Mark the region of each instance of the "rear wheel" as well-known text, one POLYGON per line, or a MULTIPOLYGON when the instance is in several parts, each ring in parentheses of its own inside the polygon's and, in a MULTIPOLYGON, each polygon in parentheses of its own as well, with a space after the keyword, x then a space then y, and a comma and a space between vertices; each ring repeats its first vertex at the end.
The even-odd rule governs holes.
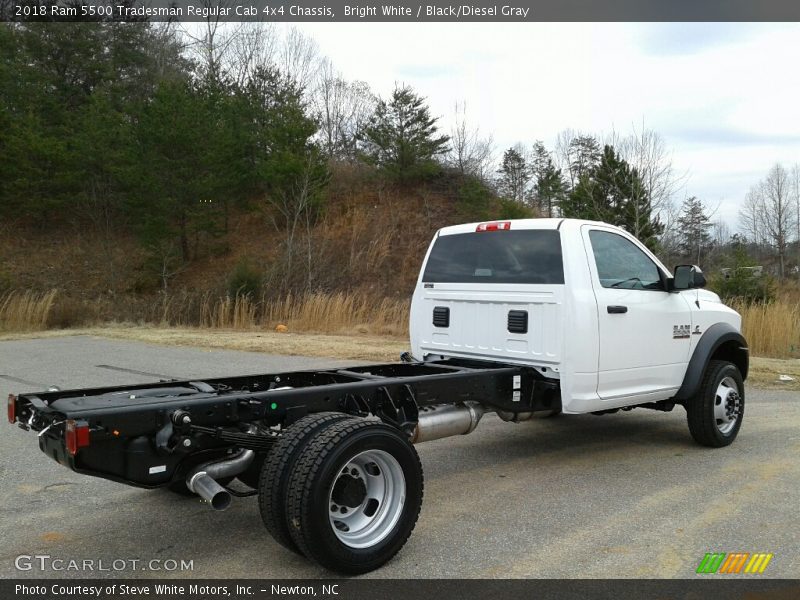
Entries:
POLYGON ((686 405, 687 419, 691 435, 699 444, 711 447, 721 447, 729 445, 737 437, 744 416, 745 398, 743 379, 736 365, 727 361, 711 360, 707 367, 699 389, 686 405))
POLYGON ((289 482, 286 513, 292 538, 299 549, 309 558, 327 568, 341 573, 354 574, 368 572, 381 566, 393 557, 407 541, 416 523, 421 506, 423 490, 422 468, 416 451, 402 432, 381 422, 363 419, 338 423, 316 433, 307 443, 296 463, 289 482))
POLYGON ((297 458, 309 438, 316 434, 319 430, 352 417, 346 413, 323 412, 308 415, 300 419, 285 430, 268 454, 264 462, 257 487, 259 491, 259 508, 265 527, 276 541, 286 548, 295 552, 299 552, 290 534, 286 519, 286 497, 289 478, 297 458))

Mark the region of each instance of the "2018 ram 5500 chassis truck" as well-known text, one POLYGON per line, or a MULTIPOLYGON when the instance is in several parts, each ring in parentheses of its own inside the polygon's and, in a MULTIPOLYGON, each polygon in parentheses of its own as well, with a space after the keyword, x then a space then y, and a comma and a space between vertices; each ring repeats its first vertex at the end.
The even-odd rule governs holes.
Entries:
POLYGON ((564 219, 533 219, 457 225, 439 230, 429 248, 415 289, 411 311, 411 351, 398 363, 187 381, 166 381, 145 385, 43 392, 8 397, 8 421, 38 432, 41 451, 74 471, 145 488, 162 488, 203 497, 214 509, 226 509, 233 495, 257 495, 265 527, 281 545, 333 570, 358 574, 381 566, 400 550, 412 532, 420 510, 423 491, 422 467, 413 443, 472 432, 487 411, 506 421, 523 421, 537 414, 602 414, 639 407, 668 411, 680 403, 687 412, 689 431, 698 443, 716 448, 732 443, 743 421, 748 352, 739 315, 702 288, 706 282, 697 266, 678 266, 673 276, 646 247, 625 231, 603 223, 564 219), (228 485, 235 477, 252 489, 249 493, 228 485))

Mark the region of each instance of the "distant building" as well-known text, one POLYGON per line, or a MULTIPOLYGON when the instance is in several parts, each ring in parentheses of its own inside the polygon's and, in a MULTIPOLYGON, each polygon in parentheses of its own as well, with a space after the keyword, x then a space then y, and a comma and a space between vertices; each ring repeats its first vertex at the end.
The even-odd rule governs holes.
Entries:
MULTIPOLYGON (((735 270, 742 272, 748 273, 754 277, 761 277, 763 274, 763 266, 759 265, 758 266, 744 267, 740 267, 735 270)), ((730 268, 724 268, 720 270, 722 274, 725 279, 729 279, 732 275, 734 270, 730 268)))

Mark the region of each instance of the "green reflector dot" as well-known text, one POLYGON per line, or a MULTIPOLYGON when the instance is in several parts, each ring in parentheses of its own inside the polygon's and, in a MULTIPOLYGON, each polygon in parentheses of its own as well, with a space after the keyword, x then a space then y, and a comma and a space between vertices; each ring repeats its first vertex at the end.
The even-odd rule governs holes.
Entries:
POLYGON ((271 405, 271 409, 273 410, 277 409, 278 406, 276 402, 275 404, 274 401, 271 405))

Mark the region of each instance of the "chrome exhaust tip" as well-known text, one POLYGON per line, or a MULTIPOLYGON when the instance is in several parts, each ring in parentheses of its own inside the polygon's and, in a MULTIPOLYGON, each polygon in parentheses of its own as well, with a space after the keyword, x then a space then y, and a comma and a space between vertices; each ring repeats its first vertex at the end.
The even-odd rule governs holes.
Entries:
POLYGON ((232 502, 232 498, 231 494, 205 472, 201 471, 196 473, 187 479, 187 487, 193 492, 197 494, 209 503, 214 510, 222 511, 228 508, 232 502))

